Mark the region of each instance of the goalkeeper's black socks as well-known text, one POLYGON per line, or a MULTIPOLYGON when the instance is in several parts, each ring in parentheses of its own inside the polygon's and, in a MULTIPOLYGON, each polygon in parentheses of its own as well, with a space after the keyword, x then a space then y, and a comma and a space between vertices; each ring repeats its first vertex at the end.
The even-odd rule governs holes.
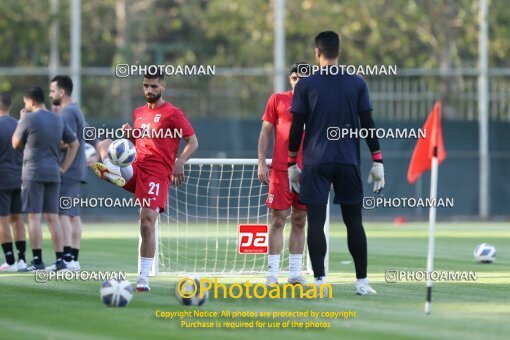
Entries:
POLYGON ((73 248, 71 249, 71 253, 72 255, 74 260, 77 261, 78 261, 79 249, 75 248, 73 248))
POLYGON ((54 253, 56 254, 56 262, 60 262, 64 259, 63 258, 64 253, 62 252, 58 252, 54 253))
POLYGON ((26 262, 25 256, 26 246, 26 241, 16 241, 15 244, 16 244, 16 248, 18 251, 18 261, 21 260, 25 261, 26 262))
POLYGON ((354 261, 357 279, 362 279, 367 277, 367 241, 362 221, 362 203, 352 205, 341 205, 341 209, 344 222, 347 228, 347 234, 348 248, 354 261))
POLYGON ((67 262, 69 262, 73 260, 72 255, 72 251, 70 246, 64 246, 63 253, 64 254, 63 259, 67 262))
POLYGON ((326 218, 326 205, 322 205, 314 206, 308 205, 307 210, 308 227, 307 240, 309 254, 315 278, 316 277, 321 277, 325 276, 324 263, 327 247, 326 238, 324 232, 324 226, 326 218))
POLYGON ((34 249, 32 250, 33 254, 33 261, 35 265, 38 265, 42 263, 42 249, 34 249))
POLYGON ((4 243, 2 244, 2 248, 4 252, 6 260, 6 262, 8 265, 12 265, 15 263, 15 259, 13 251, 13 246, 12 242, 7 242, 9 243, 4 243))
MULTIPOLYGON (((348 247, 354 261, 356 272, 356 278, 361 279, 367 277, 367 242, 365 233, 362 222, 362 203, 352 205, 341 205, 342 214, 344 222, 347 228, 347 235, 348 247)), ((309 205, 307 210, 308 228, 307 239, 309 254, 315 278, 325 276, 324 261, 327 249, 326 238, 324 234, 324 227, 326 216, 327 205, 313 206, 309 205)))

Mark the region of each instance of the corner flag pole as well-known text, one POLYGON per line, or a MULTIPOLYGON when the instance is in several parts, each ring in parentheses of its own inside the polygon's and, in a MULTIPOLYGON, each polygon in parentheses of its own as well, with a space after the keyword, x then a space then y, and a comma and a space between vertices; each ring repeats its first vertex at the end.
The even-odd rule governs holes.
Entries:
MULTIPOLYGON (((433 283, 431 277, 432 277, 434 254, 435 241, 435 237, 436 209, 435 204, 432 204, 429 211, 429 234, 428 243, 427 266, 426 298, 425 309, 425 314, 430 314, 432 305, 432 285, 433 283)), ((431 202, 436 202, 437 196, 438 170, 437 145, 435 146, 432 160, 431 173, 430 196, 431 202)))
POLYGON ((446 158, 446 152, 444 146, 441 123, 441 101, 436 102, 423 127, 427 133, 427 137, 419 139, 414 150, 409 166, 407 177, 408 182, 412 184, 427 170, 431 169, 430 198, 431 204, 429 210, 429 235, 428 239, 426 297, 425 310, 426 314, 431 314, 432 288, 432 276, 434 256, 435 240, 436 208, 435 203, 437 199, 438 173, 438 165, 442 163, 446 158))

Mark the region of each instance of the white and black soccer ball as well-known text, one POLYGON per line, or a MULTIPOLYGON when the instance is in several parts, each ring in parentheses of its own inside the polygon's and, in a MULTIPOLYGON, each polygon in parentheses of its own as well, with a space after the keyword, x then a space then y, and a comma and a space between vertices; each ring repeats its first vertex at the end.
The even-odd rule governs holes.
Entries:
POLYGON ((133 143, 127 139, 120 139, 113 141, 110 145, 108 149, 108 155, 110 159, 113 164, 120 167, 124 167, 128 166, 135 161, 137 153, 135 147, 133 143))
POLYGON ((485 263, 491 263, 495 261, 496 257, 496 248, 493 246, 487 243, 482 243, 476 247, 473 253, 474 258, 476 262, 485 263))
POLYGON ((176 296, 180 303, 187 306, 200 306, 204 304, 207 300, 209 296, 209 291, 205 289, 201 295, 200 278, 196 277, 182 279, 177 283, 176 292, 176 296))
POLYGON ((127 305, 131 301, 133 294, 133 290, 130 282, 126 280, 121 280, 111 279, 103 282, 100 289, 100 293, 101 301, 106 305, 112 307, 123 307, 127 305))

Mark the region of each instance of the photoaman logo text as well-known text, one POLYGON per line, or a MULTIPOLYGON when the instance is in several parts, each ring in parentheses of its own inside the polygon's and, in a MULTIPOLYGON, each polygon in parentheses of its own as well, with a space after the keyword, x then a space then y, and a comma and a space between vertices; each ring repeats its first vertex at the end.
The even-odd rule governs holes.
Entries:
POLYGON ((208 293, 215 298, 228 298, 237 299, 241 298, 254 299, 271 299, 300 298, 304 299, 333 298, 332 287, 330 284, 322 284, 318 286, 314 284, 301 285, 288 283, 279 285, 275 284, 267 286, 261 283, 253 284, 246 280, 243 284, 235 283, 228 285, 220 282, 215 278, 214 280, 203 278, 198 279, 199 284, 192 278, 183 278, 177 284, 177 294, 183 298, 190 298, 197 295, 202 298, 208 293))

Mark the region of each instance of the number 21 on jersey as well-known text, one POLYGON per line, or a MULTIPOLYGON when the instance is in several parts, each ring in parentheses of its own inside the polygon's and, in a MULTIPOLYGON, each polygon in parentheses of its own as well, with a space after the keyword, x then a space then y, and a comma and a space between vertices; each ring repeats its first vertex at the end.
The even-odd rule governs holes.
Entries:
POLYGON ((149 183, 149 188, 148 193, 152 195, 159 195, 159 193, 160 183, 150 182, 149 183))

